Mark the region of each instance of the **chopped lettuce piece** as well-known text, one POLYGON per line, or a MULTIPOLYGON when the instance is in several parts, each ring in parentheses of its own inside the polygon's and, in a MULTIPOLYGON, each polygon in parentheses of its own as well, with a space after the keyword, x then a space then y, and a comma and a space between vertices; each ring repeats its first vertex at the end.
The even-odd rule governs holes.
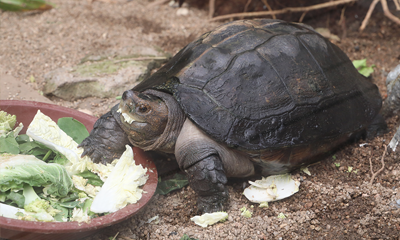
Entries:
POLYGON ((31 221, 42 221, 47 222, 54 221, 54 217, 58 211, 51 207, 47 201, 40 199, 38 199, 25 206, 25 209, 14 207, 6 204, 0 203, 0 216, 16 219, 31 221))
POLYGON ((285 219, 286 218, 285 214, 281 213, 279 213, 277 217, 281 219, 285 219))
POLYGON ((113 170, 114 169, 117 162, 118 162, 118 158, 111 163, 107 163, 106 165, 100 163, 96 164, 94 163, 91 167, 90 171, 97 174, 103 182, 105 182, 110 174, 113 170))
POLYGON ((70 162, 65 166, 71 175, 85 171, 87 168, 90 169, 93 163, 87 155, 83 158, 80 157, 83 152, 83 148, 78 148, 78 144, 74 140, 58 127, 58 125, 49 117, 45 115, 38 110, 38 111, 34 118, 30 124, 27 130, 27 135, 33 139, 45 145, 51 149, 55 150, 59 152, 65 156, 70 162))
POLYGON ((18 215, 25 214, 25 210, 21 208, 16 207, 9 205, 1 203, 0 202, 0 207, 1 211, 0 212, 0 216, 8 218, 17 219, 19 218, 18 215))
POLYGON ((90 216, 80 208, 74 208, 71 216, 70 221, 84 222, 88 223, 90 220, 90 216))
POLYGON ((311 174, 308 168, 309 167, 301 167, 301 169, 299 169, 308 175, 311 176, 311 174))
POLYGON ((204 228, 210 225, 212 225, 218 222, 222 222, 228 219, 228 213, 224 212, 215 212, 213 213, 206 213, 200 216, 195 216, 191 218, 191 222, 192 221, 196 224, 204 228))
POLYGON ((89 214, 88 215, 91 203, 92 205, 92 200, 90 199, 86 199, 84 205, 82 208, 74 208, 72 212, 72 217, 71 215, 70 221, 84 222, 89 223, 91 218, 89 214))
POLYGON ((8 193, 5 200, 7 201, 5 202, 9 202, 10 205, 17 205, 17 207, 23 208, 25 203, 25 198, 22 193, 22 191, 8 191, 8 193))
POLYGON ((43 199, 37 199, 24 206, 25 211, 27 212, 31 212, 38 213, 45 212, 49 214, 49 215, 53 217, 60 211, 55 209, 52 207, 51 207, 49 202, 43 199))
POLYGON ((92 185, 88 183, 88 179, 86 179, 81 176, 74 175, 72 176, 72 180, 73 182, 75 187, 80 190, 83 191, 91 197, 95 197, 99 191, 100 191, 101 187, 92 185))
POLYGON ((252 202, 258 203, 276 201, 290 196, 299 191, 300 182, 292 179, 290 174, 285 174, 281 175, 275 175, 264 178, 263 176, 262 180, 258 180, 254 182, 250 181, 249 182, 251 185, 244 190, 244 195, 252 202))
POLYGON ((17 154, 19 155, 9 154, 1 154, 0 157, 0 169, 11 169, 17 166, 22 165, 27 165, 46 164, 46 163, 32 155, 23 155, 17 154))
POLYGON ((4 137, 11 131, 12 131, 16 123, 16 115, 12 115, 7 113, 8 112, 0 111, 0 136, 4 136, 4 137))
POLYGON ((14 128, 13 133, 14 138, 16 138, 19 134, 20 132, 23 128, 23 124, 21 123, 16 127, 14 128))
POLYGON ((146 223, 150 223, 154 221, 154 224, 159 224, 159 222, 160 220, 158 215, 157 215, 153 217, 148 219, 146 222, 146 223))
POLYGON ((129 116, 129 114, 125 113, 124 114, 120 108, 116 111, 119 113, 121 113, 121 114, 123 117, 124 121, 128 123, 129 124, 130 124, 135 121, 134 119, 129 116))
POLYGON ((52 207, 49 202, 43 199, 37 199, 26 205, 24 207, 25 213, 21 216, 18 218, 22 220, 35 221, 46 221, 44 222, 55 221, 54 217, 58 212, 59 214, 60 210, 57 210, 52 207))
POLYGON ((148 178, 147 169, 142 167, 141 165, 136 165, 133 156, 133 152, 130 146, 126 145, 126 150, 122 155, 102 187, 94 199, 90 210, 95 213, 114 212, 124 207, 129 203, 136 203, 142 196, 143 189, 138 188, 145 184, 148 178))
MULTIPOLYGON (((101 187, 104 183, 98 175, 92 172, 87 170, 88 171, 81 172, 83 173, 76 174, 76 176, 80 176, 88 180, 87 183, 88 183, 95 186, 99 186, 101 187)), ((104 164, 103 166, 105 166, 104 164)))
POLYGON ((9 154, 0 155, 0 191, 3 192, 10 190, 18 190, 23 189, 24 185, 27 184, 31 186, 46 186, 48 194, 62 197, 67 195, 73 185, 72 181, 65 168, 61 165, 53 163, 46 163, 29 155, 17 155, 13 156, 9 154))
POLYGON ((244 207, 240 209, 241 213, 241 215, 247 218, 251 218, 252 216, 252 212, 250 211, 245 207, 244 207))
POLYGON ((25 205, 27 205, 34 201, 38 199, 40 199, 41 198, 37 195, 32 186, 26 184, 23 189, 23 195, 25 198, 24 206, 25 205))

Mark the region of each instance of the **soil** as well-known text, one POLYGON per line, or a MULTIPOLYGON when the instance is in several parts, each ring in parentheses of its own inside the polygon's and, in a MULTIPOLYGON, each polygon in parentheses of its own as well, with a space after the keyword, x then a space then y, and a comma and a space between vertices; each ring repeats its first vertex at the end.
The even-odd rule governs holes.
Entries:
MULTIPOLYGON (((119 224, 107 228, 85 240, 110 239, 180 239, 184 234, 197 239, 399 239, 400 223, 400 151, 384 153, 384 146, 388 144, 400 122, 399 116, 393 116, 387 119, 389 129, 387 133, 372 139, 349 144, 327 158, 309 167, 310 176, 300 170, 293 172, 293 177, 301 181, 300 191, 289 198, 269 204, 269 208, 261 208, 247 200, 242 193, 248 179, 233 179, 228 183, 231 197, 228 221, 204 228, 196 225, 189 219, 197 214, 195 193, 187 187, 164 196, 156 194, 150 203, 137 215, 119 224), (251 219, 240 216, 240 208, 245 207, 253 212, 251 219), (160 221, 147 224, 147 220, 158 215, 160 221), (372 177, 382 166, 381 161, 385 162, 383 170, 372 177), (283 219, 277 217, 281 212, 287 217, 283 219)), ((16 78, 20 85, 3 86, 3 77, 0 91, 8 99, 22 99, 29 94, 18 90, 18 86, 28 84, 33 94, 41 91, 43 75, 59 66, 72 67, 87 55, 122 49, 140 43, 152 45, 174 54, 196 37, 222 23, 209 22, 207 9, 190 7, 187 15, 177 15, 177 9, 169 6, 141 0, 123 1, 96 1, 92 3, 76 0, 51 0, 58 7, 45 12, 14 13, 6 12, 0 13, 0 74, 16 78)), ((336 44, 347 53, 351 60, 367 58, 368 65, 376 65, 372 79, 379 87, 384 98, 386 93, 385 79, 388 72, 400 63, 400 27, 384 17, 382 13, 375 11, 366 30, 362 34, 357 31, 368 9, 354 5, 346 7, 344 14, 346 21, 338 24, 343 7, 334 8, 305 18, 304 22, 314 27, 325 27, 341 38, 336 44)), ((53 103, 84 111, 96 116, 104 115, 118 100, 91 98, 69 101, 53 98, 47 99, 53 103)))

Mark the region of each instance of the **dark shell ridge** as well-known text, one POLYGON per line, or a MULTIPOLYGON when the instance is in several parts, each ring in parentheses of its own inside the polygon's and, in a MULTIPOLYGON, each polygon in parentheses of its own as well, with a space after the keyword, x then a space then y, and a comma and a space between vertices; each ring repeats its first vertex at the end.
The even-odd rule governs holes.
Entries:
POLYGON ((202 129, 214 138, 231 146, 249 150, 256 150, 301 145, 338 137, 363 129, 377 114, 381 106, 381 99, 377 87, 358 73, 344 52, 306 25, 290 23, 276 20, 243 20, 226 24, 204 35, 184 48, 168 63, 155 74, 134 88, 140 91, 148 88, 161 89, 173 94, 187 115, 202 129), (171 78, 176 80, 171 84, 171 78))

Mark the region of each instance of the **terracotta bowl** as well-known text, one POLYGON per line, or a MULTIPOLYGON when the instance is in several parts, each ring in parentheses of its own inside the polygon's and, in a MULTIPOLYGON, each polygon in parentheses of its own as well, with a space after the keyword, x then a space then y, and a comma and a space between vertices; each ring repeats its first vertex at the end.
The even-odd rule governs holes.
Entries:
MULTIPOLYGON (((141 199, 135 204, 130 204, 124 208, 116 212, 100 217, 92 219, 89 223, 67 222, 63 223, 57 222, 33 222, 0 217, 0 237, 8 239, 31 240, 35 239, 40 240, 67 240, 84 238, 97 232, 103 228, 120 222, 134 215, 146 205, 153 195, 157 186, 157 171, 155 165, 143 151, 137 148, 133 148, 136 162, 141 164, 148 169, 149 178, 147 182, 143 187, 144 193, 141 199)), ((85 125, 90 133, 97 118, 75 110, 55 105, 44 103, 28 101, 10 100, 0 100, 0 109, 9 113, 17 116, 17 124, 22 121, 25 130, 29 125, 39 108, 42 112, 50 117, 55 121, 62 117, 73 117, 85 125)))

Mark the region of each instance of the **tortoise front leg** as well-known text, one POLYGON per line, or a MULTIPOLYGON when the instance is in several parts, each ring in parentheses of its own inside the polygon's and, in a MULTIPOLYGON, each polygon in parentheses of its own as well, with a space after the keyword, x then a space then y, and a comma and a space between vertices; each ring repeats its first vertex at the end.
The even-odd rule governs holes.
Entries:
POLYGON ((226 177, 222 162, 218 155, 211 155, 186 168, 188 169, 184 169, 188 176, 190 185, 193 190, 197 193, 198 197, 197 202, 198 210, 202 212, 208 213, 222 211, 226 209, 228 205, 229 195, 227 188, 225 185, 227 182, 227 177, 226 177))
POLYGON ((105 164, 110 163, 115 159, 120 157, 125 150, 125 145, 130 144, 129 140, 125 132, 123 131, 118 122, 113 116, 112 111, 116 111, 118 108, 118 104, 113 107, 111 111, 105 114, 98 119, 94 125, 93 129, 88 137, 82 141, 82 143, 78 146, 84 148, 84 152, 82 153, 82 157, 86 155, 90 157, 92 161, 97 163, 100 162, 105 164))

